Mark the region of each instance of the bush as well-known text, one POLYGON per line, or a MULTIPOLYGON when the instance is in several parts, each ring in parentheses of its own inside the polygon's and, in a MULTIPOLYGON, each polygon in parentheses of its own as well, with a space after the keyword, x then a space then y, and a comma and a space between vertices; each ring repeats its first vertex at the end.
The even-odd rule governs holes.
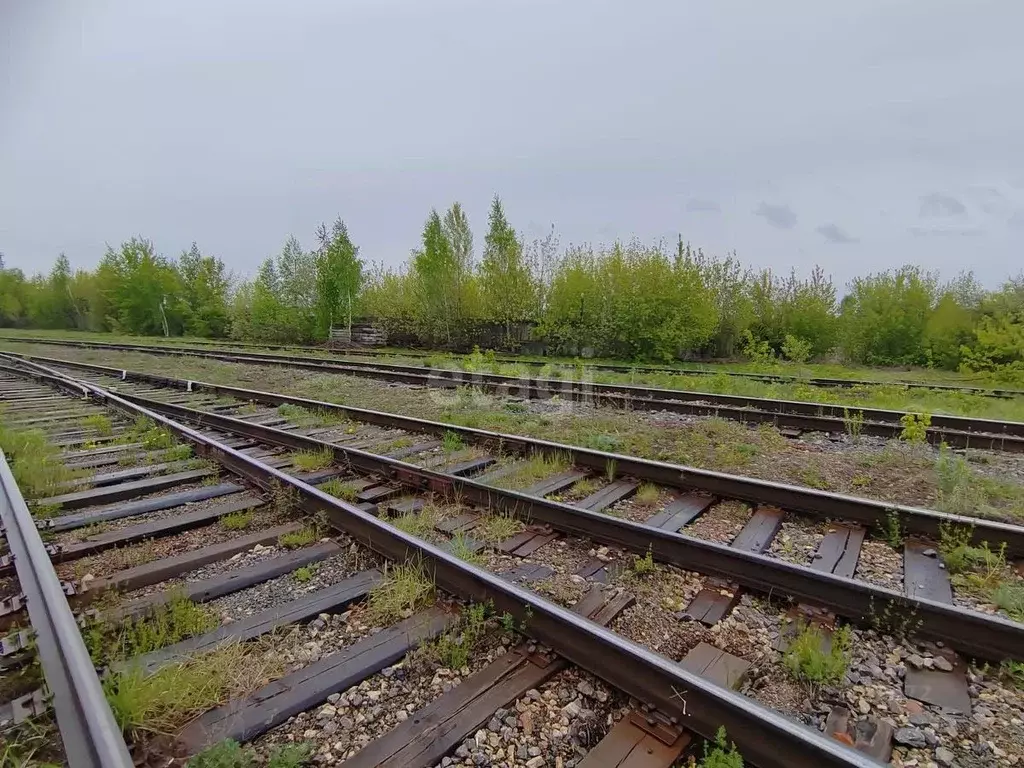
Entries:
POLYGON ((782 349, 783 356, 789 361, 797 363, 804 363, 811 357, 811 343, 787 333, 782 349))
POLYGON ((821 630, 812 624, 808 624, 802 627, 792 642, 784 657, 784 664, 795 678, 812 685, 833 685, 843 681, 849 662, 849 649, 851 633, 849 627, 838 628, 832 633, 830 650, 826 652, 821 649, 825 640, 821 630))

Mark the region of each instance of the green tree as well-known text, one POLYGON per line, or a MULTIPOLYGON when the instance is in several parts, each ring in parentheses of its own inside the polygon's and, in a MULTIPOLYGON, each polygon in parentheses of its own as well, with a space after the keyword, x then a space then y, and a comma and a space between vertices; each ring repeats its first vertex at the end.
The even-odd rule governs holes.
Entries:
POLYGON ((202 255, 194 241, 189 251, 183 252, 178 262, 184 308, 184 333, 194 336, 219 338, 227 334, 230 322, 227 300, 230 280, 222 260, 202 255))
POLYGON ((898 270, 885 272, 854 279, 850 286, 850 291, 841 303, 842 347, 845 355, 853 361, 871 364, 913 364, 926 362, 923 343, 925 330, 935 299, 937 284, 936 277, 914 266, 905 266, 898 270))
POLYGON ((326 338, 332 325, 339 322, 350 322, 354 311, 354 304, 361 288, 363 263, 358 257, 358 249, 352 242, 344 222, 339 217, 329 232, 323 224, 319 230, 320 248, 316 254, 315 273, 317 333, 320 338, 326 338))
POLYGON ((973 332, 974 338, 970 344, 962 347, 963 368, 970 371, 983 370, 1011 373, 1015 381, 1023 377, 1024 371, 1024 272, 1004 283, 999 291, 993 292, 981 301, 979 310, 980 316, 973 332))
POLYGON ((507 341, 511 336, 512 323, 535 319, 537 310, 538 288, 525 258, 522 244, 506 218, 499 198, 494 196, 489 216, 489 227, 480 268, 480 288, 486 318, 505 325, 507 341))
POLYGON ((176 335, 182 332, 183 322, 180 280, 174 266, 157 254, 151 242, 140 237, 122 243, 119 249, 108 248, 98 267, 97 279, 107 312, 107 324, 112 331, 143 335, 176 335))
POLYGON ((731 356, 735 354, 740 341, 754 320, 754 312, 749 290, 751 275, 734 254, 721 258, 707 256, 700 249, 693 251, 689 245, 684 246, 681 236, 677 246, 677 258, 692 262, 699 271, 703 284, 709 289, 716 312, 716 326, 709 342, 709 351, 718 356, 731 356))
POLYGON ((415 327, 421 338, 431 343, 452 344, 465 327, 475 303, 475 285, 468 270, 471 259, 471 237, 467 241, 468 223, 463 230, 464 216, 456 203, 445 217, 449 224, 444 223, 436 210, 432 210, 424 226, 422 238, 422 248, 413 253, 410 266, 410 275, 416 298, 415 327), (450 238, 452 232, 457 237, 459 251, 455 249, 450 238))
POLYGON ((937 367, 954 370, 958 367, 961 357, 961 348, 971 342, 973 338, 974 320, 973 313, 959 302, 955 293, 951 289, 942 294, 927 320, 923 337, 927 362, 937 367))

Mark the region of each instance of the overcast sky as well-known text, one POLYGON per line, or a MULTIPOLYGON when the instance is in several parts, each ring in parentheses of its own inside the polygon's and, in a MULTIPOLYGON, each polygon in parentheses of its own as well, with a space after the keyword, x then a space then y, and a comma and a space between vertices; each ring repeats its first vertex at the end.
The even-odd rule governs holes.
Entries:
POLYGON ((316 223, 343 216, 365 259, 399 264, 417 244, 428 209, 462 201, 482 244, 489 198, 501 194, 513 225, 533 238, 554 224, 563 243, 683 237, 715 254, 735 249, 744 261, 785 271, 821 264, 842 284, 855 274, 914 262, 950 275, 969 267, 989 285, 1024 267, 1024 2, 1018 0, 801 0, 518 1, 399 0, 88 2, 0 0, 0 242, 8 266, 46 269, 60 250, 77 266, 92 267, 108 244, 142 233, 173 257, 193 241, 240 273, 250 273, 292 233, 309 246, 316 223))

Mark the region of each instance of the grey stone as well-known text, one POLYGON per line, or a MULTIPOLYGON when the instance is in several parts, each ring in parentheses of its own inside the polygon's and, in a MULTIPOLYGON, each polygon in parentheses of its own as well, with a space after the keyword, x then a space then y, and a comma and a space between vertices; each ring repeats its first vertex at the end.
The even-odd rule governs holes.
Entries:
POLYGON ((945 672, 953 672, 953 665, 949 660, 942 656, 935 656, 933 662, 935 668, 945 672))
POLYGON ((910 714, 909 720, 911 725, 920 727, 930 725, 934 722, 932 716, 926 712, 910 714))
POLYGON ((952 751, 944 747, 938 747, 935 751, 935 758, 938 763, 943 766, 951 766, 956 756, 952 751))
POLYGON ((927 746, 927 740, 924 732, 918 728, 910 727, 904 727, 896 730, 894 736, 894 740, 899 744, 916 748, 923 748, 927 746))

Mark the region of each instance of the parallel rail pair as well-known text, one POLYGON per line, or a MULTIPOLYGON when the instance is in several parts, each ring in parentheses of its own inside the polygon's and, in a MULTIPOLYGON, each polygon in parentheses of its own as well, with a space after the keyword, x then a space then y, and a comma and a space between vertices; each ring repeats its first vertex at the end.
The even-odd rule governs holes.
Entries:
MULTIPOLYGON (((921 415, 903 411, 861 407, 634 386, 508 376, 497 374, 434 369, 415 366, 353 361, 335 361, 303 356, 217 350, 183 346, 160 346, 53 340, 38 340, 34 342, 63 346, 127 351, 166 356, 190 356, 231 362, 279 366, 357 376, 428 387, 474 387, 508 396, 541 399, 557 396, 582 402, 626 408, 725 418, 751 424, 767 423, 783 429, 839 434, 849 432, 887 438, 898 438, 903 434, 905 417, 921 415)), ((1024 422, 994 420, 936 414, 931 416, 925 439, 936 445, 944 443, 952 447, 1024 453, 1024 422)))
MULTIPOLYGON (((201 453, 262 488, 288 487, 299 497, 301 507, 310 512, 324 512, 335 527, 388 558, 397 561, 417 560, 433 572, 438 586, 463 600, 494 603, 495 607, 522 620, 529 614, 530 633, 568 659, 694 730, 710 737, 723 724, 734 737, 749 761, 759 766, 872 766, 870 759, 757 705, 742 696, 721 689, 669 661, 519 587, 471 565, 434 546, 402 532, 355 507, 240 452, 150 408, 141 406, 136 398, 123 397, 93 385, 36 367, 23 373, 76 395, 86 392, 88 396, 133 418, 144 415, 192 444, 201 453)), ((112 744, 111 750, 90 763, 76 750, 68 749, 72 765, 123 765, 123 744, 112 744)), ((74 674, 88 677, 98 687, 87 654, 74 665, 74 674)), ((39 597, 51 610, 68 609, 63 594, 39 597)), ((91 754, 99 754, 100 736, 83 723, 91 754)), ((25 509, 17 528, 27 536, 36 531, 25 509)), ((50 633, 43 621, 36 632, 50 633)))

